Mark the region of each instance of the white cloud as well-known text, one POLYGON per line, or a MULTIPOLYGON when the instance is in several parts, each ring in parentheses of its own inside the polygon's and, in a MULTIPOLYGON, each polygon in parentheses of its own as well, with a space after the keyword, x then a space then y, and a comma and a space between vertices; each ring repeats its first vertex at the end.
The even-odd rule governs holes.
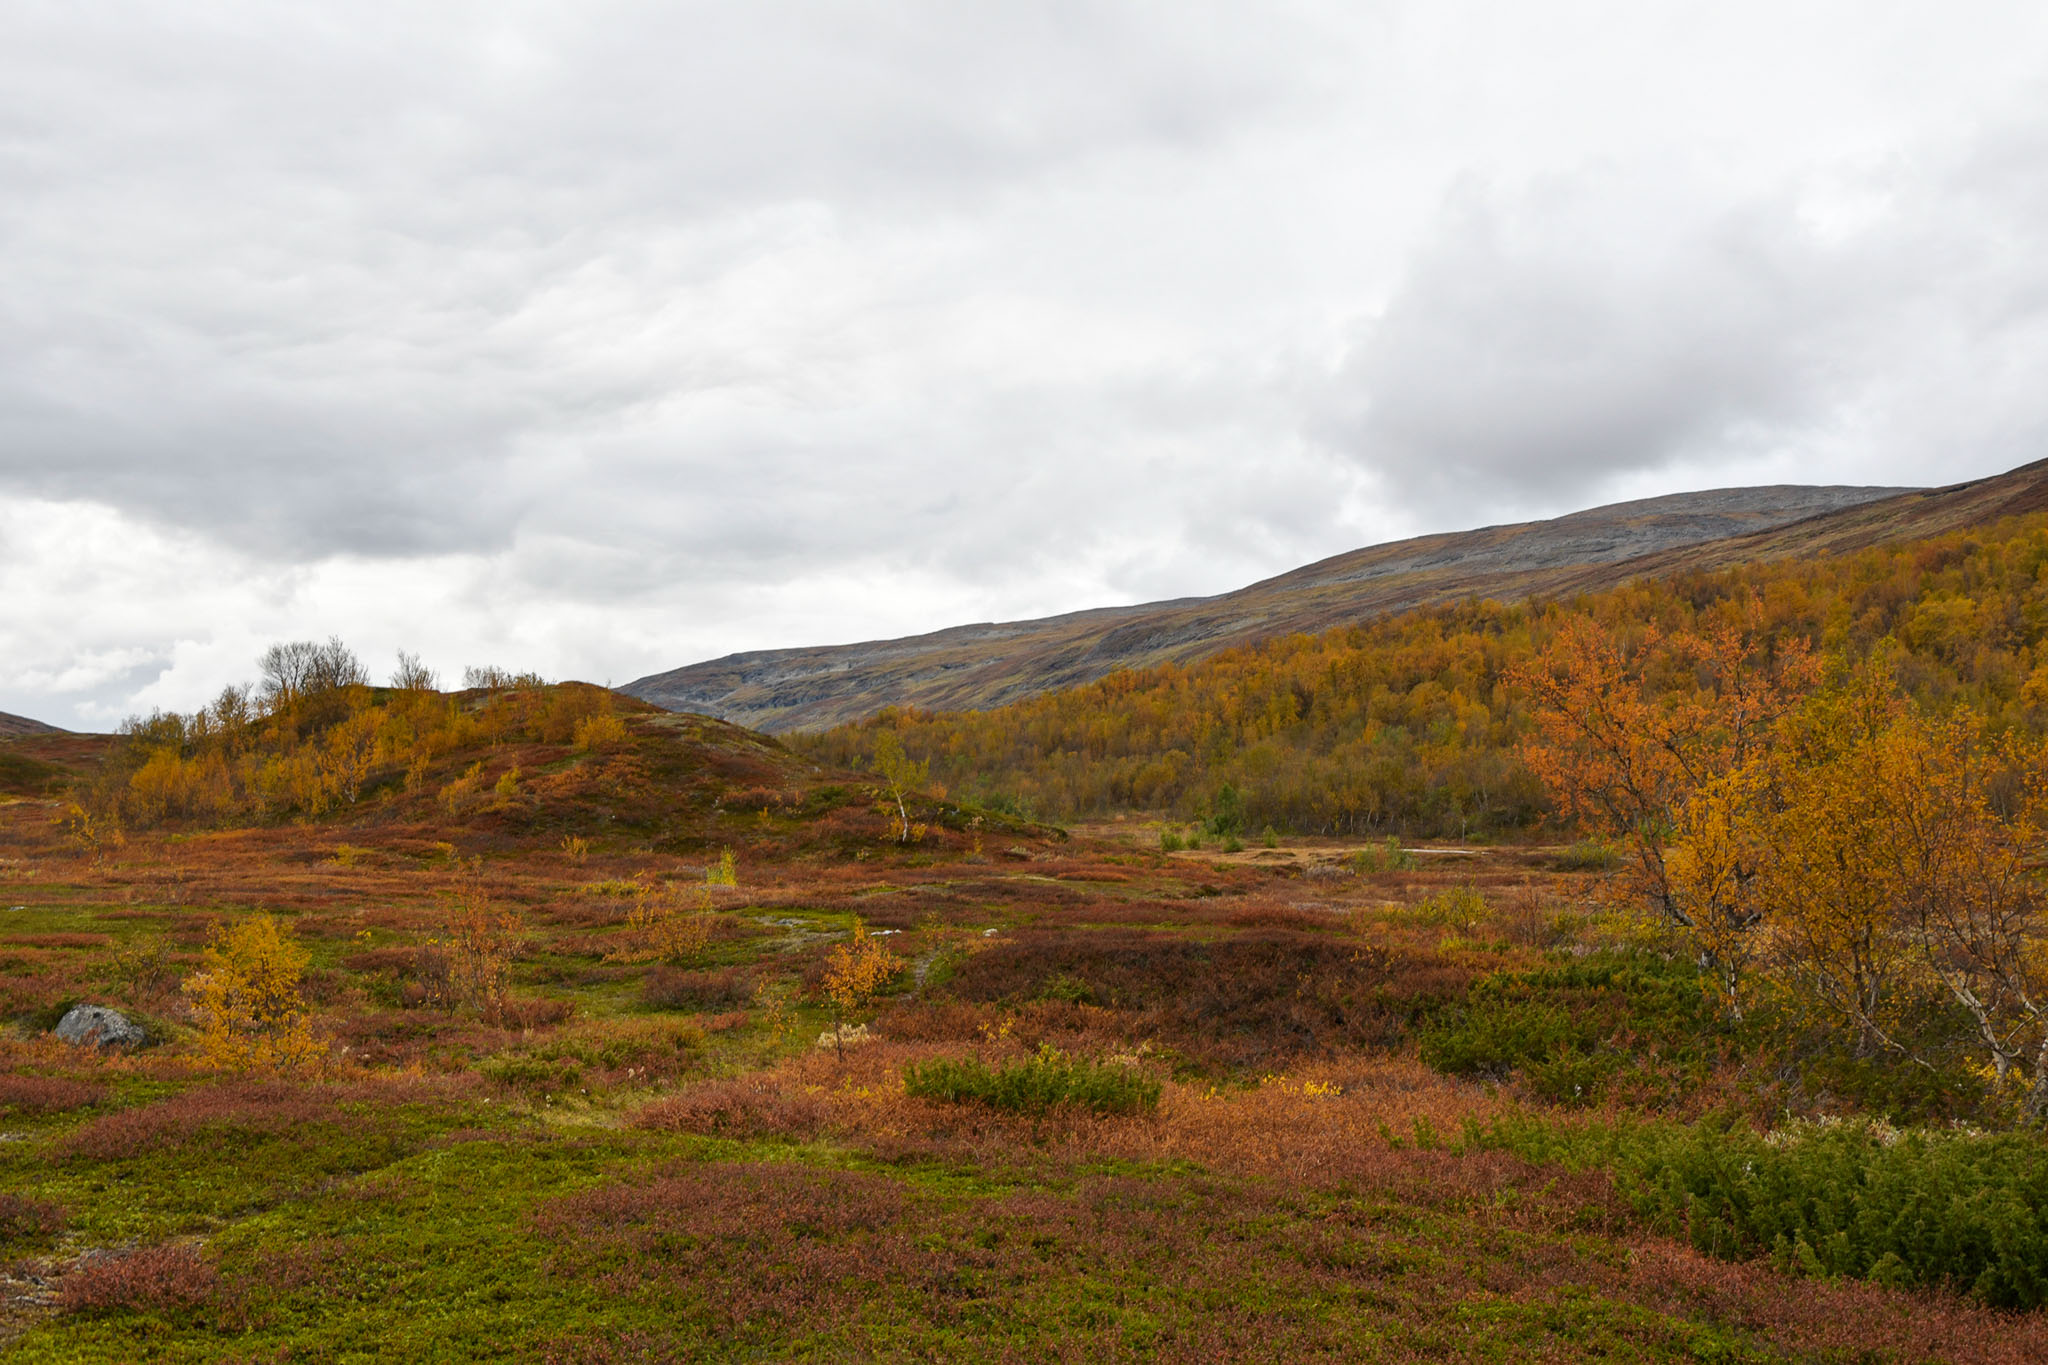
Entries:
POLYGON ((343 634, 379 666, 401 644, 451 672, 482 659, 613 680, 735 649, 857 638, 1229 587, 1371 539, 1672 487, 1753 480, 1932 482, 1992 471, 2041 452, 2047 123, 2038 112, 2048 18, 2019 3, 1873 12, 1842 0, 1681 10, 1621 3, 875 4, 328 6, 11 6, 0 23, 0 707, 77 725, 204 698, 275 638, 343 634))

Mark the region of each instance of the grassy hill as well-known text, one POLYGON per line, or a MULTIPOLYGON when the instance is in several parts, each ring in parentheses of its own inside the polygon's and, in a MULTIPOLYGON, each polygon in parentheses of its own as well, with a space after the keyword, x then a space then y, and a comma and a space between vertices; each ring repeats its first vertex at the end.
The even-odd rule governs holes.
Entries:
MULTIPOLYGON (((139 718, 117 736, 37 735, 0 741, 0 1119, 0 1346, 11 1360, 1441 1360, 2037 1360, 2048 1354, 2048 1151, 1977 1075, 1886 1065, 1768 996, 1739 1019, 1716 1011, 1694 957, 1616 905, 1602 850, 1523 842, 1482 849, 1348 833, 1171 852, 1141 819, 1058 830, 909 783, 902 818, 886 777, 752 731, 584 686, 526 681, 454 694, 357 683, 227 696, 201 714, 139 718), (97 1053, 50 1036, 76 1002, 118 1007, 148 1032, 142 1048, 97 1053)), ((1477 606, 1429 611, 1077 689, 1042 724, 1127 714, 1168 726, 1237 698, 1209 737, 1219 764, 1319 742, 1290 726, 1363 724, 1506 757, 1516 706, 1496 696, 1498 657, 1541 634, 1545 612, 1477 606)), ((1755 587, 1780 628, 1848 649, 1889 635, 1911 650, 1914 686, 2031 724, 2048 515, 1927 541, 1640 584, 1577 605, 1616 623, 1697 620, 1755 587)), ((961 717, 895 718, 914 748, 961 717)), ((1023 709, 981 717, 1028 737, 1023 709)))

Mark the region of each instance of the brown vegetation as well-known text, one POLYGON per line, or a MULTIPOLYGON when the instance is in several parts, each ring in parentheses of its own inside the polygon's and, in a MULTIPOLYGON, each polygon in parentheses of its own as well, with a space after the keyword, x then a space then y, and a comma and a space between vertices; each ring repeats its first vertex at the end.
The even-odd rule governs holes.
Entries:
MULTIPOLYGON (((469 717, 469 738, 425 761, 375 750, 358 790, 318 814, 252 805, 133 818, 142 729, 69 762, 80 794, 123 816, 121 843, 84 847, 35 802, 0 806, 0 876, 23 917, 8 935, 13 1035, 0 1041, 0 1106, 25 1139, 0 1148, 0 1228, 62 1284, 67 1315, 38 1320, 27 1337, 48 1355, 176 1349, 268 1355, 287 1349, 349 1351, 471 1355, 506 1321, 475 1304, 546 1303, 545 1327, 519 1320, 517 1351, 566 1359, 734 1353, 944 1354, 966 1340, 1043 1356, 1439 1358, 1474 1353, 1681 1359, 1711 1353, 2024 1359, 2045 1344, 2038 1318, 1972 1309, 1934 1277, 1912 1288, 1794 1280, 1785 1268, 1713 1263, 1662 1232, 1622 1170, 1501 1138, 1526 1129, 1595 1147, 1606 1126, 1950 1112, 1888 1071, 1870 1080, 1852 1038, 1743 1032, 1702 1006, 1683 931, 1621 910, 1644 883, 1601 851, 1288 840, 1233 856, 1165 851, 1141 820, 1062 833, 811 763, 732 727, 613 705, 623 735, 593 746, 532 680, 491 679, 473 696, 344 694, 321 723, 262 739, 317 691, 263 701, 230 774, 329 746, 329 730, 394 705, 469 717), (1012 1068, 1034 1062, 1141 1080, 1148 1103, 1109 1113, 1064 1100, 1029 1110, 911 1095, 905 1072, 937 1062, 1012 1068), (64 1048, 41 1038, 66 1002, 90 997, 146 1016, 160 1045, 117 1056, 64 1048), (320 1066, 299 1068, 276 1037, 315 1039, 320 1066), (682 940, 658 938, 672 910, 700 920, 682 940), (439 799, 475 771, 464 805, 439 799)), ((1711 759, 1667 786, 1666 886, 1688 905, 1693 795, 1826 729, 1827 714, 1774 703, 1738 755, 1715 709, 1754 664, 1710 633, 1748 620, 1725 605, 1627 639, 1607 692, 1643 708, 1629 731, 1711 759)), ((1932 728, 1902 728, 1905 686, 1858 743, 1807 744, 1817 774, 1914 763, 1947 802, 1949 847, 1980 849, 1976 870, 2011 870, 2013 793, 1932 728)), ((1771 820, 1821 796, 1772 768, 1772 797, 1740 812, 1771 820)), ((1540 707, 1500 693, 1529 735, 1540 707)))

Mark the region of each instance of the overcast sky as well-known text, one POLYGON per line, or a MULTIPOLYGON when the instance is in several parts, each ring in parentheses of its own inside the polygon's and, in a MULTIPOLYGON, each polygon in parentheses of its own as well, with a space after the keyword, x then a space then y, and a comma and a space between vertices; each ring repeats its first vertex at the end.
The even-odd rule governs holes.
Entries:
POLYGON ((2048 8, 2036 3, 1562 2, 789 3, 9 3, 0 7, 0 708, 83 729, 207 700, 273 639, 342 635, 382 674, 403 646, 450 675, 481 661, 606 682, 744 649, 850 640, 1229 588, 1356 545, 1668 491, 1756 482, 1943 484, 2048 456, 2048 8))

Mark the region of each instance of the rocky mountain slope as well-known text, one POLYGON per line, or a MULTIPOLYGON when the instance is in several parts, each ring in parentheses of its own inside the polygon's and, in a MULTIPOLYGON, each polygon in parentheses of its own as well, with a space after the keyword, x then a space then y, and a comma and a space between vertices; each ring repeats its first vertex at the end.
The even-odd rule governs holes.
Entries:
POLYGON ((32 719, 0 711, 0 739, 6 739, 29 735, 62 733, 58 728, 32 719))
POLYGON ((937 709, 981 709, 1097 678, 1121 668, 1191 661, 1234 645, 1283 633, 1320 630, 1406 608, 1475 596, 1509 600, 1605 587, 1639 575, 1830 550, 1947 530, 2048 505, 2048 462, 1986 480, 1934 490, 1841 486, 1782 486, 1712 490, 1620 503, 1549 520, 1426 536, 1347 552, 1226 594, 1095 610, 1020 622, 974 624, 893 640, 737 654, 638 679, 619 690, 669 709, 705 713, 771 732, 824 728, 895 704, 937 709))

